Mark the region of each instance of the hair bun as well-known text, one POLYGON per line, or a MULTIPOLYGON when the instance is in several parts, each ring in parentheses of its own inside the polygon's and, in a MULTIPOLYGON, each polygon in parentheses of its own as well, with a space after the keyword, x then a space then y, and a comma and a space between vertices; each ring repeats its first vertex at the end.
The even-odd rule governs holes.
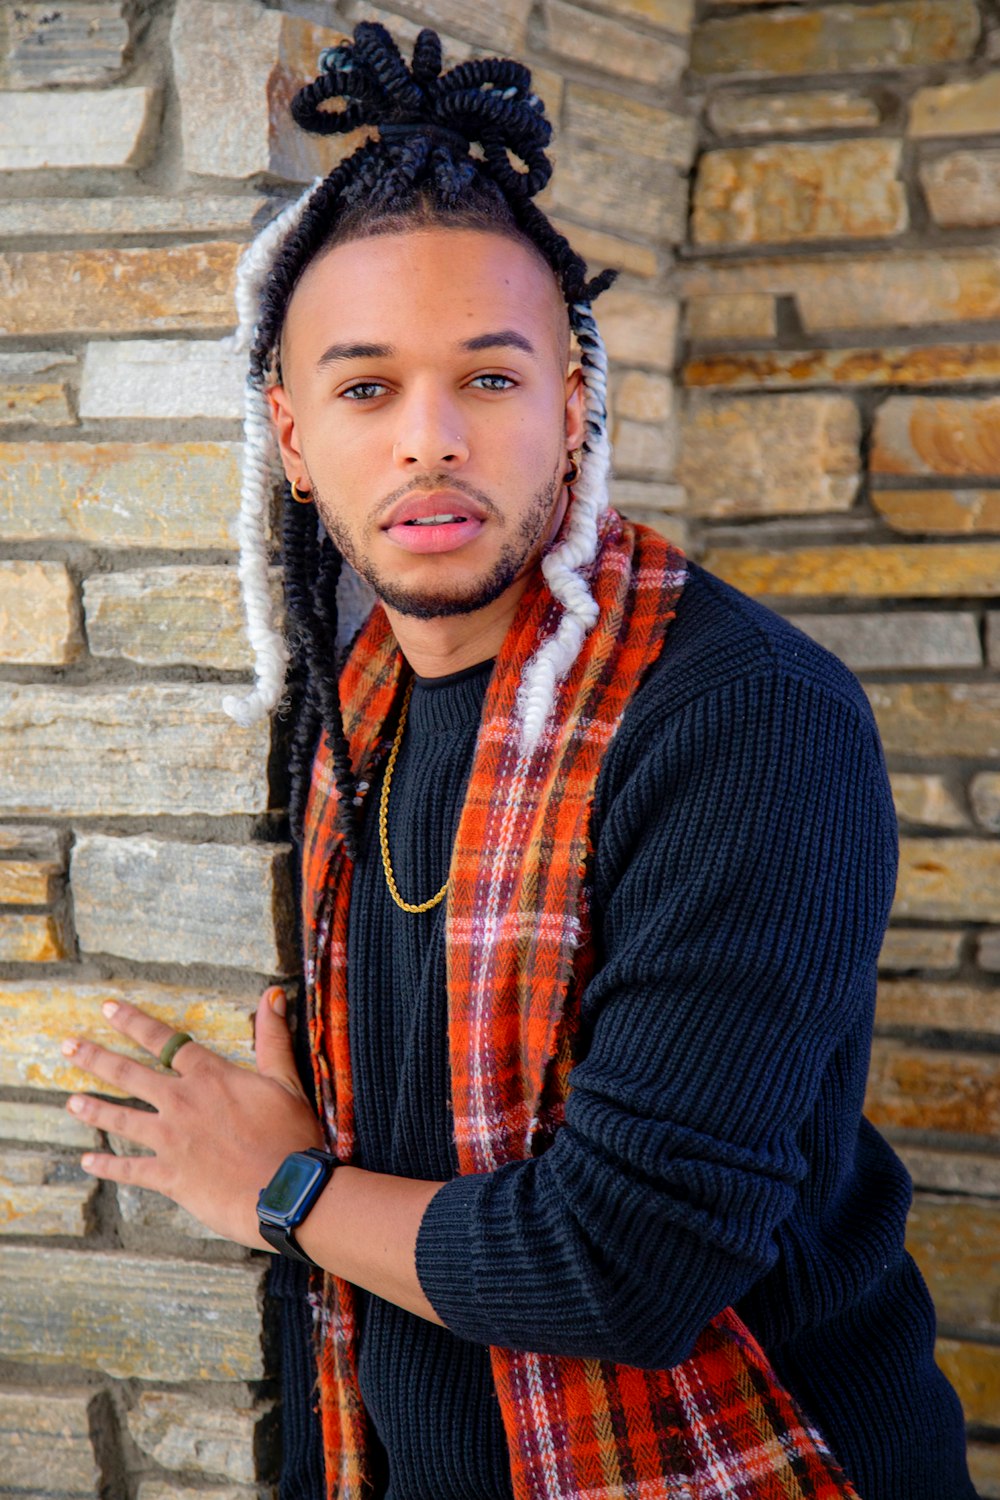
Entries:
POLYGON ((377 22, 359 22, 352 39, 321 53, 319 75, 293 98, 290 110, 300 127, 318 134, 346 133, 365 125, 388 128, 382 138, 390 148, 400 138, 424 134, 437 146, 465 155, 474 144, 481 148, 485 167, 506 193, 531 198, 544 187, 553 170, 544 151, 553 134, 541 100, 532 91, 529 69, 511 59, 489 58, 466 61, 442 74, 441 38, 430 28, 420 31, 414 47, 412 65, 408 67, 388 30, 377 22), (335 97, 345 100, 344 108, 331 112, 320 107, 335 97), (513 166, 512 157, 523 163, 526 171, 513 166))

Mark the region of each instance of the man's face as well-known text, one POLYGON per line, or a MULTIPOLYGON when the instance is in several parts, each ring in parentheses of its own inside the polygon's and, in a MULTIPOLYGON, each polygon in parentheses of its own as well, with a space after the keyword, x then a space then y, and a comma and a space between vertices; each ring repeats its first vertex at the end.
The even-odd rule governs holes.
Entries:
POLYGON ((562 482, 568 452, 582 441, 583 419, 579 372, 567 374, 568 320, 553 274, 528 248, 504 236, 475 230, 430 228, 348 242, 309 265, 290 301, 281 344, 283 384, 269 392, 287 477, 313 493, 327 531, 348 560, 391 609, 423 619, 478 610, 509 591, 519 596, 524 579, 558 529, 567 502, 562 482))

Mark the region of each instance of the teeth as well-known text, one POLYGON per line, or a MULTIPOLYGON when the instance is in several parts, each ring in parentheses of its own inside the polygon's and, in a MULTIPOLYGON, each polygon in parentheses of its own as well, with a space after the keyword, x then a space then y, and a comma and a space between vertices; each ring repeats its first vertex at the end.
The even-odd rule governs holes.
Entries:
POLYGON ((445 513, 423 518, 416 518, 406 524, 413 525, 429 525, 449 523, 463 520, 466 518, 449 513, 445 513))

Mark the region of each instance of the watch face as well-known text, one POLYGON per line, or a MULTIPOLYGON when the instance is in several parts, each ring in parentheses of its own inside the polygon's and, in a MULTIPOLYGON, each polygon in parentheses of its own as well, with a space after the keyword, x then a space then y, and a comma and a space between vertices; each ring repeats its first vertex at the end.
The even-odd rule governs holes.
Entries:
POLYGON ((329 1176, 329 1170, 326 1164, 302 1154, 293 1153, 284 1162, 260 1196, 259 1211, 266 1214, 271 1221, 294 1226, 317 1195, 329 1176))

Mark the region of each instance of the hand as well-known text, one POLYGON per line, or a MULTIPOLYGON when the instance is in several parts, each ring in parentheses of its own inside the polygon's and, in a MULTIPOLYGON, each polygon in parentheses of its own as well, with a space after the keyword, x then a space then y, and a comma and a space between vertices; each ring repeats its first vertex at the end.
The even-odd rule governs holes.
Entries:
MULTIPOLYGON (((229 1062, 195 1041, 186 1043, 175 1055, 172 1070, 161 1072, 81 1038, 68 1038, 61 1050, 79 1066, 136 1099, 153 1106, 155 1113, 76 1094, 68 1101, 68 1110, 89 1124, 153 1151, 153 1156, 121 1156, 88 1152, 80 1163, 90 1175, 158 1191, 175 1201, 214 1231, 249 1247, 269 1249, 257 1231, 256 1196, 290 1152, 324 1144, 320 1124, 299 1083, 286 1021, 284 991, 266 990, 255 1018, 256 1073, 229 1062)), ((107 1002, 102 1010, 113 1026, 156 1058, 173 1033, 172 1028, 127 1003, 107 1002)))

